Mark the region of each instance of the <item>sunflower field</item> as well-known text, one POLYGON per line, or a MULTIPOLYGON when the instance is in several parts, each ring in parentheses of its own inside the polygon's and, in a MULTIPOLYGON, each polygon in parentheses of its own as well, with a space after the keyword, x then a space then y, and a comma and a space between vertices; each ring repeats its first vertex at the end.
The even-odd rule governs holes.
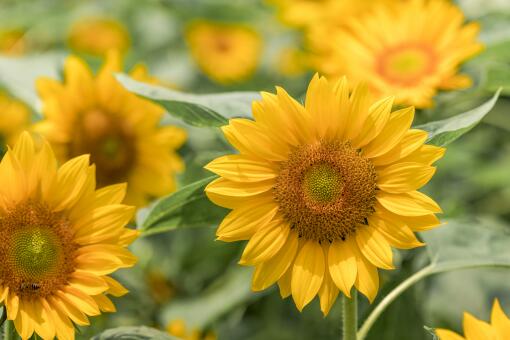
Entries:
POLYGON ((0 0, 0 337, 4 340, 30 339, 157 340, 510 340, 510 1, 497 0, 0 0))

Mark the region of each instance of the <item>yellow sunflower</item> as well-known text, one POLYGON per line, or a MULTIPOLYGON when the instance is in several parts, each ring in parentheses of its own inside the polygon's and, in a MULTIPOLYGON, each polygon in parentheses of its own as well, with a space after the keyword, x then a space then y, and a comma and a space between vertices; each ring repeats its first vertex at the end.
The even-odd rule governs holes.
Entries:
POLYGON ((510 338, 510 320, 505 314, 500 305, 498 300, 496 299, 493 306, 491 316, 491 325, 485 322, 477 319, 468 313, 464 313, 464 320, 463 325, 465 337, 463 337, 454 332, 443 329, 436 329, 436 333, 439 337, 440 340, 505 340, 510 338))
POLYGON ((128 291, 108 275, 119 269, 133 266, 137 260, 126 248, 138 235, 137 231, 125 228, 126 223, 132 218, 134 207, 121 204, 126 188, 125 184, 118 184, 96 190, 94 165, 89 165, 89 155, 83 155, 72 159, 58 168, 56 159, 49 144, 43 141, 41 148, 36 148, 30 135, 25 132, 20 137, 14 148, 7 152, 0 163, 0 253, 0 301, 6 306, 8 320, 13 320, 16 329, 23 340, 30 338, 34 332, 44 339, 74 339, 74 325, 89 325, 88 316, 98 315, 102 312, 114 312, 115 307, 106 295, 120 296, 128 291))
POLYGON ((243 25, 235 24, 218 23, 203 21, 196 21, 189 26, 186 32, 186 38, 193 58, 205 74, 215 81, 221 83, 229 83, 244 80, 253 74, 258 65, 262 48, 262 41, 258 33, 252 29, 243 25))
POLYGON ((75 57, 69 57, 65 62, 63 83, 50 79, 38 79, 37 88, 43 103, 44 120, 34 128, 51 142, 59 159, 64 160, 86 153, 91 155, 91 161, 96 165, 98 187, 119 182, 129 182, 126 202, 139 207, 145 205, 149 199, 167 194, 175 190, 175 173, 182 170, 184 165, 175 150, 184 143, 186 136, 185 130, 172 126, 158 126, 164 112, 163 108, 147 100, 140 98, 124 89, 114 77, 113 72, 121 72, 122 68, 117 54, 113 53, 108 56, 105 64, 95 78, 83 61, 75 57))
POLYGON ((5 29, 0 31, 0 54, 3 54, 11 56, 18 56, 22 55, 26 52, 27 48, 27 42, 25 36, 25 31, 20 29, 5 29))
POLYGON ((13 98, 4 92, 0 91, 0 149, 4 149, 7 144, 12 145, 21 132, 29 126, 30 122, 30 116, 31 114, 29 108, 23 103, 13 98))
POLYGON ((427 132, 410 128, 414 115, 414 108, 410 107, 392 112, 393 97, 371 102, 366 85, 357 85, 350 95, 346 77, 334 82, 315 75, 309 86, 304 107, 278 87, 276 95, 262 92, 262 101, 253 103, 253 119, 231 119, 228 126, 222 127, 225 136, 240 154, 223 156, 206 165, 207 169, 221 176, 206 187, 207 196, 216 204, 233 210, 225 217, 217 231, 217 239, 225 241, 249 240, 239 264, 255 266, 252 288, 258 292, 278 281, 282 297, 292 295, 297 307, 301 311, 318 293, 324 315, 328 313, 340 290, 348 297, 353 285, 371 301, 375 298, 379 285, 378 268, 393 269, 391 246, 407 249, 423 245, 412 232, 426 230, 440 224, 434 214, 441 212, 440 207, 429 197, 417 191, 433 176, 435 169, 431 164, 444 155, 444 149, 425 144, 427 132))
POLYGON ((115 49, 122 53, 126 52, 130 46, 130 36, 128 30, 119 22, 113 19, 97 17, 90 17, 81 19, 74 23, 71 27, 69 32, 68 41, 69 46, 75 51, 99 56, 105 56, 109 50, 115 49))
POLYGON ((459 89, 471 86, 472 80, 466 75, 458 74, 460 64, 481 51, 482 45, 477 40, 479 25, 475 23, 465 24, 464 15, 456 5, 444 0, 408 0, 396 4, 376 6, 366 15, 353 18, 347 27, 310 38, 315 46, 326 45, 324 55, 316 56, 315 67, 326 75, 335 76, 347 75, 354 82, 365 81, 375 93, 382 96, 395 95, 397 104, 414 105, 418 107, 428 107, 432 105, 432 98, 439 89, 459 89))

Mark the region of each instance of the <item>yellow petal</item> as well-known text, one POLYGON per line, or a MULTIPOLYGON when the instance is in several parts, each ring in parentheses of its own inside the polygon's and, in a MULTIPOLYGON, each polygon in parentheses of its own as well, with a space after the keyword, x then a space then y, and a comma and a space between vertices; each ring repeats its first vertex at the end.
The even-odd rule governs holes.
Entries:
POLYGON ((220 176, 232 181, 245 183, 250 182, 256 182, 274 179, 277 177, 277 173, 268 162, 260 161, 248 156, 240 155, 227 155, 215 159, 204 167, 206 169, 215 173, 220 176))
MULTIPOLYGON (((339 293, 339 289, 338 288, 333 281, 330 274, 328 270, 325 270, 324 274, 324 278, 321 286, 318 293, 320 300, 320 306, 324 316, 328 315, 331 308, 334 304, 336 300, 339 293)), ((325 267, 327 268, 329 267, 328 260, 329 246, 323 247, 324 251, 325 259, 325 267)))
POLYGON ((434 213, 441 213, 442 211, 440 207, 429 197, 417 191, 408 192, 408 193, 395 194, 387 193, 383 191, 379 191, 376 197, 378 201, 383 207, 396 214, 404 216, 417 216, 426 215, 434 213))
POLYGON ((418 216, 404 216, 398 217, 403 220, 410 229, 414 231, 425 231, 430 230, 435 228, 441 224, 440 220, 433 214, 418 216))
POLYGON ((432 164, 438 160, 443 157, 446 150, 445 148, 439 147, 432 145, 422 145, 421 147, 412 153, 405 157, 400 160, 403 162, 414 162, 423 163, 428 165, 432 164))
POLYGON ((492 326, 499 335, 501 340, 506 337, 510 335, 510 320, 507 316, 502 309, 500 304, 497 298, 494 302, 491 315, 491 322, 492 326))
POLYGON ((256 265, 268 260, 274 256, 281 248, 284 244, 288 236, 290 229, 289 225, 284 221, 280 219, 272 221, 262 228, 257 231, 249 241, 245 248, 240 261, 239 264, 246 265, 256 265))
POLYGON ((80 271, 76 271, 72 273, 69 279, 69 285, 89 295, 96 295, 105 292, 108 288, 108 286, 104 280, 98 276, 85 272, 80 271))
POLYGON ((301 311, 314 297, 318 292, 322 284, 324 278, 325 266, 325 262, 323 250, 321 246, 318 242, 311 240, 307 240, 299 251, 293 267, 291 282, 291 289, 293 298, 297 308, 301 311))
POLYGON ((60 298, 65 300, 68 302, 74 304, 78 308, 84 313, 91 316, 98 315, 100 314, 99 308, 93 299, 89 296, 74 288, 67 286, 65 286, 62 290, 57 292, 56 295, 60 298))
POLYGON ((359 135, 366 120, 370 106, 371 102, 371 97, 367 85, 364 83, 360 83, 355 86, 352 92, 350 98, 350 108, 348 116, 346 120, 345 125, 344 138, 347 140, 353 140, 359 135))
POLYGON ((354 148, 359 148, 364 146, 374 139, 382 130, 386 124, 389 118, 394 101, 394 97, 388 97, 383 99, 382 99, 375 103, 370 107, 368 116, 362 127, 362 129, 357 137, 353 140, 352 144, 354 148))
POLYGON ((56 330, 53 321, 48 313, 45 308, 43 308, 42 300, 33 301, 33 308, 32 310, 33 314, 32 319, 35 320, 34 325, 34 330, 41 338, 46 339, 54 339, 56 330))
POLYGON ((286 298, 291 295, 291 283, 293 268, 293 266, 290 266, 283 276, 278 280, 279 291, 282 298, 286 298))
POLYGON ((115 306, 114 305, 110 299, 104 295, 95 295, 97 296, 93 296, 93 298, 99 307, 101 311, 106 312, 115 312, 116 310, 115 306))
POLYGON ((103 279, 108 284, 109 288, 107 292, 107 293, 116 297, 119 297, 124 295, 128 293, 128 291, 124 286, 114 279, 108 276, 104 276, 103 279))
POLYGON ((367 226, 363 225, 359 225, 356 231, 356 242, 362 254, 374 265, 380 268, 387 269, 394 269, 393 262, 393 254, 391 248, 385 238, 377 229, 370 225, 367 226))
POLYGON ((260 194, 271 190, 274 186, 274 181, 273 179, 258 182, 250 183, 242 183, 236 182, 222 178, 218 178, 210 183, 205 189, 206 193, 211 193, 226 196, 237 197, 244 198, 260 194))
POLYGON ((357 265, 357 277, 355 283, 356 288, 369 299, 370 303, 373 302, 377 294, 379 286, 379 278, 377 268, 373 265, 358 251, 356 255, 357 265))
POLYGON ((350 297, 350 291, 356 279, 357 273, 357 267, 356 263, 355 252, 352 248, 357 246, 354 237, 349 237, 344 241, 336 240, 330 245, 328 254, 329 272, 335 284, 346 296, 350 297))
POLYGON ((266 225, 270 221, 271 221, 278 211, 278 206, 272 200, 263 202, 258 206, 248 205, 232 210, 223 220, 218 228, 216 234, 219 240, 230 242, 233 241, 246 240, 252 237, 255 232, 266 225))
POLYGON ((396 163, 378 171, 377 184, 378 188, 387 192, 394 193, 402 193, 416 190, 422 187, 431 179, 435 172, 436 168, 420 163, 411 163, 407 162, 405 163, 396 163))
POLYGON ((121 204, 126 194, 127 187, 127 183, 121 183, 107 186, 100 189, 96 191, 95 196, 95 207, 106 205, 115 204, 121 204))
POLYGON ((309 129, 310 116, 303 106, 290 96, 284 89, 280 87, 276 87, 277 96, 280 106, 285 112, 285 117, 287 117, 287 123, 294 132, 295 130, 296 137, 300 145, 311 139, 311 129, 309 129))
MULTIPOLYGON (((406 132, 400 142, 396 145, 390 150, 386 153, 382 155, 372 159, 372 161, 375 166, 381 166, 389 164, 401 160, 401 162, 405 161, 401 159, 404 158, 422 147, 427 138, 428 134, 426 131, 414 129, 411 129, 406 132)), ((406 159, 406 161, 420 163, 419 159, 411 161, 406 159)), ((429 165, 433 163, 425 163, 429 165)), ((418 154, 418 151, 415 153, 418 154)))
POLYGON ((13 320, 17 317, 19 309, 20 304, 20 300, 17 294, 11 292, 10 291, 5 300, 5 305, 7 309, 7 317, 9 320, 13 320))
POLYGON ((34 322, 31 317, 32 312, 28 312, 32 309, 32 302, 30 301, 20 300, 20 309, 16 319, 13 319, 16 330, 23 340, 28 339, 31 337, 34 331, 34 322))
POLYGON ((253 276, 252 283, 252 288, 254 291, 258 291, 266 289, 277 281, 282 277, 293 262, 298 248, 298 238, 295 232, 291 231, 285 243, 281 248, 279 252, 275 254, 272 258, 256 266, 253 276))
POLYGON ((402 219, 397 218, 396 215, 385 214, 376 212, 371 216, 368 219, 369 224, 379 231, 387 240, 392 246, 402 249, 410 249, 425 245, 418 240, 413 232, 402 219))
POLYGON ((363 154, 365 157, 372 158, 385 154, 397 145, 402 139, 410 127, 414 117, 414 107, 407 108, 392 112, 387 123, 378 136, 373 139, 368 145, 363 148, 363 154))
POLYGON ((67 299, 58 298, 54 296, 48 297, 48 301, 51 305, 51 308, 59 309, 63 314, 69 317, 72 321, 78 325, 82 326, 86 326, 90 324, 90 323, 86 315, 76 306, 69 300, 67 299))
POLYGON ((497 339, 497 335, 492 327, 487 323, 483 321, 476 319, 472 315, 468 313, 464 313, 464 319, 463 323, 464 333, 465 337, 470 340, 482 340, 497 339))

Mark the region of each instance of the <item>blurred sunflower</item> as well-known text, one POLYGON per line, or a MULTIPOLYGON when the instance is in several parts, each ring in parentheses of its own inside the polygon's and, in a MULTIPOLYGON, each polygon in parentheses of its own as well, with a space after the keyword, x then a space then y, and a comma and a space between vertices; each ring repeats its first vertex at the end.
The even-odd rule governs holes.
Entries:
POLYGON ((167 328, 167 332, 171 335, 180 339, 187 340, 216 340, 217 338, 216 334, 211 331, 207 332, 203 332, 197 329, 193 329, 191 330, 187 328, 184 320, 180 319, 176 319, 168 323, 167 328))
POLYGON ((468 313, 464 313, 464 320, 463 325, 465 337, 463 337, 454 332, 443 329, 437 329, 435 330, 440 340, 506 340, 510 335, 510 319, 505 314, 500 305, 498 300, 496 299, 493 306, 491 316, 491 325, 485 322, 477 319, 468 313))
POLYGON ((3 54, 11 56, 18 56, 22 55, 26 52, 27 48, 27 43, 25 37, 25 31, 20 29, 5 29, 0 31, 0 54, 3 54))
POLYGON ((5 146, 14 144, 17 138, 22 131, 27 128, 30 123, 30 118, 31 114, 29 108, 23 103, 13 98, 4 92, 0 91, 0 145, 1 155, 6 150, 5 146))
POLYGON ((262 40, 258 33, 251 28, 238 24, 217 23, 204 21, 195 21, 187 28, 186 37, 192 56, 198 65, 206 75, 215 81, 221 83, 230 83, 244 80, 251 76, 257 67, 259 62, 262 48, 262 40))
POLYGON ((346 75, 355 82, 366 81, 375 93, 382 96, 395 95, 397 104, 414 105, 418 107, 429 107, 433 104, 432 99, 438 89, 460 89, 470 87, 473 81, 466 75, 458 74, 459 65, 482 50, 482 44, 476 40, 480 26, 476 23, 464 24, 465 20, 463 13, 456 5, 444 0, 409 0, 386 6, 376 6, 367 14, 353 19, 347 27, 333 32, 327 30, 327 35, 321 34, 311 38, 316 44, 330 45, 324 50, 329 51, 315 59, 315 67, 327 75, 336 76, 346 75))
POLYGON ((44 141, 38 150, 30 136, 26 131, 20 137, 14 148, 9 150, 0 162, 0 238, 0 300, 7 310, 7 319, 13 320, 17 331, 23 340, 30 338, 34 332, 44 339, 74 339, 74 325, 89 325, 88 316, 98 315, 102 312, 115 312, 115 307, 106 295, 120 296, 128 291, 108 275, 119 269, 133 266, 137 260, 126 248, 138 235, 137 231, 125 228, 126 223, 133 217, 134 207, 120 204, 127 188, 124 184, 112 185, 96 191, 95 167, 89 165, 88 154, 76 157, 57 168, 57 162, 50 145, 44 141))
POLYGON ((221 176, 206 187, 207 197, 217 204, 233 210, 225 217, 217 231, 218 239, 226 241, 249 240, 239 264, 256 266, 251 287, 258 292, 278 281, 282 297, 292 295, 297 307, 301 311, 318 293, 324 315, 328 313, 340 290, 348 297, 353 285, 371 301, 375 298, 379 285, 378 268, 393 269, 391 246, 406 249, 422 246, 412 231, 428 230, 440 223, 434 214, 442 211, 430 197, 416 191, 429 181, 436 169, 430 165, 442 156, 445 149, 425 144, 427 132, 410 128, 414 115, 414 108, 410 107, 392 112, 393 97, 372 102, 366 86, 358 85, 349 95, 349 85, 345 77, 333 83, 316 75, 309 86, 304 107, 278 87, 276 95, 262 92, 262 101, 253 103, 254 121, 247 119, 231 119, 228 126, 223 127, 224 136, 241 154, 223 156, 206 165, 207 169, 221 176))
POLYGON ((76 22, 71 26, 68 37, 68 44, 74 51, 99 56, 105 56, 109 50, 115 49, 124 54, 130 46, 130 36, 128 30, 119 22, 113 19, 96 17, 90 18, 84 18, 76 22))
POLYGON ((52 144, 59 159, 64 160, 83 154, 91 154, 91 160, 97 167, 97 177, 98 187, 124 181, 129 183, 126 202, 140 207, 146 204, 149 199, 167 194, 175 190, 175 173, 181 171, 185 165, 175 151, 183 144, 186 138, 185 130, 172 126, 158 126, 164 112, 163 108, 147 100, 140 98, 124 89, 114 77, 113 73, 123 70, 117 53, 110 53, 98 75, 94 77, 84 62, 76 57, 69 57, 65 62, 63 83, 50 79, 38 79, 37 88, 43 103, 43 112, 45 119, 36 125, 35 130, 47 138, 52 144))

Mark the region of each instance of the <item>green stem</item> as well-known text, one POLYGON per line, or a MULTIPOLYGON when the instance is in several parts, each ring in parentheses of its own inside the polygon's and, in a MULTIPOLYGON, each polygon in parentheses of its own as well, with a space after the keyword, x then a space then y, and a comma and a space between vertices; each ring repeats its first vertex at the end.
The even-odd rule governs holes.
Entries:
POLYGON ((486 267, 495 268, 501 267, 506 268, 510 267, 508 263, 469 263, 451 263, 438 266, 437 263, 433 262, 405 280, 390 292, 374 309, 367 318, 358 332, 357 336, 357 340, 364 340, 373 325, 380 316, 391 303, 406 290, 422 279, 428 276, 445 272, 486 267))
POLYGON ((344 296, 343 301, 343 340, 357 340, 357 290, 353 290, 352 297, 350 298, 344 296))
POLYGON ((3 336, 3 340, 13 340, 15 339, 13 335, 13 321, 9 320, 6 320, 4 323, 3 336))

